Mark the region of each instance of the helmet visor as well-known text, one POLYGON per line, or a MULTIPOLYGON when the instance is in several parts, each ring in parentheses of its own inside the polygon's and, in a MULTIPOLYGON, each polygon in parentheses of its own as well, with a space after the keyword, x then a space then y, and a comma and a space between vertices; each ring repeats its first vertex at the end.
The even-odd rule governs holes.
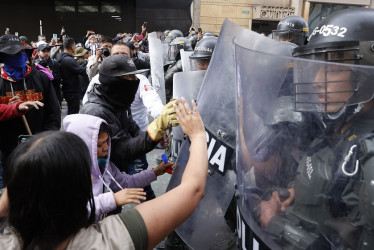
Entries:
MULTIPOLYGON (((304 60, 300 59, 294 61, 294 87, 295 111, 305 111, 329 113, 334 113, 338 112, 345 107, 369 101, 373 98, 374 89, 374 85, 370 82, 374 75, 373 68, 368 66, 362 66, 351 64, 304 60)), ((335 59, 339 59, 339 55, 335 55, 335 59)))
POLYGON ((272 32, 272 36, 273 40, 280 41, 286 41, 291 42, 298 45, 299 46, 305 45, 307 37, 307 32, 305 32, 301 30, 294 29, 291 29, 287 30, 275 30, 272 32))
POLYGON ((191 69, 192 71, 196 71, 207 70, 210 62, 211 57, 208 58, 190 58, 191 69))
POLYGON ((170 44, 169 46, 168 57, 168 61, 176 61, 178 58, 179 60, 178 56, 181 49, 183 49, 183 44, 170 44))

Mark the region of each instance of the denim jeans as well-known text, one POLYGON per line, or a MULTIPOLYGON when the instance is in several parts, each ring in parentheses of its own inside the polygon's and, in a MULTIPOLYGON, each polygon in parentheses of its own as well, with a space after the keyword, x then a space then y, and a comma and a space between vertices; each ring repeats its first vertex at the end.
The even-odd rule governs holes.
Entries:
MULTIPOLYGON (((149 164, 148 163, 146 157, 146 155, 142 155, 142 156, 132 162, 128 164, 128 172, 126 172, 130 175, 136 174, 136 166, 139 161, 142 163, 142 169, 145 170, 147 169, 149 164)), ((144 187, 144 192, 146 192, 146 199, 147 201, 155 198, 156 197, 151 185, 147 185, 149 186, 144 187)))

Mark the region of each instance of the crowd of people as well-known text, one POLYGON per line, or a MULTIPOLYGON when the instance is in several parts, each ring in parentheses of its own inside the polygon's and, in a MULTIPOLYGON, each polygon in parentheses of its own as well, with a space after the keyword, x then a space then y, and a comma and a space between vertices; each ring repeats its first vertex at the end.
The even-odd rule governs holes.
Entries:
MULTIPOLYGON (((157 33, 157 37, 167 46, 162 63, 164 71, 166 103, 162 102, 152 83, 147 23, 143 23, 140 34, 117 33, 114 38, 89 30, 81 41, 68 36, 64 28, 59 38, 54 37, 48 43, 43 35, 29 45, 27 37, 8 34, 0 36, 0 187, 3 191, 0 200, 0 245, 8 249, 149 249, 154 247, 190 216, 203 196, 208 170, 207 140, 204 125, 195 101, 191 100, 192 110, 186 99, 173 97, 173 75, 183 70, 182 51, 189 53, 190 69, 194 71, 208 70, 218 39, 215 34, 191 27, 185 35, 177 29, 157 33), (157 177, 174 168, 174 163, 161 161, 156 168, 148 169, 146 154, 162 143, 166 144, 170 159, 170 129, 180 125, 184 134, 191 138, 190 155, 180 185, 157 198, 150 185, 157 177), (61 121, 62 101, 67 103, 67 116, 61 121), (124 205, 133 203, 138 206, 122 211, 124 205)), ((286 45, 293 50, 287 59, 295 59, 288 66, 273 100, 266 101, 282 104, 270 111, 249 100, 239 100, 238 165, 249 178, 240 183, 250 190, 241 205, 264 235, 263 241, 270 239, 283 248, 302 249, 370 249, 374 246, 372 173, 372 120, 374 91, 372 85, 374 36, 362 27, 374 27, 374 10, 357 8, 340 12, 326 18, 313 32, 309 33, 307 22, 301 17, 289 16, 280 21, 277 28, 269 37, 286 45), (259 124, 256 136, 245 130, 254 124, 259 124), (258 116, 254 122, 241 111, 258 116), (345 18, 347 14, 354 16, 352 20, 345 18)), ((238 70, 237 82, 246 79, 251 85, 256 73, 249 70, 244 73, 238 70)))
POLYGON ((195 103, 192 111, 184 99, 170 99, 166 105, 162 103, 159 95, 149 81, 150 59, 148 53, 148 34, 144 23, 140 34, 119 33, 113 38, 88 31, 82 42, 68 36, 63 28, 60 38, 54 38, 48 43, 44 35, 38 35, 38 42, 32 42, 29 46, 27 37, 9 34, 0 37, 1 58, 0 99, 1 114, 0 171, 0 187, 2 191, 0 203, 0 244, 6 248, 43 249, 80 249, 88 244, 100 248, 113 248, 144 249, 154 246, 162 240, 190 215, 203 195, 207 168, 205 135, 204 128, 195 103), (184 179, 178 189, 156 198, 150 184, 167 171, 172 172, 173 162, 161 162, 156 168, 148 169, 146 153, 152 150, 164 137, 167 130, 179 124, 194 142, 191 146, 191 160, 184 179), (122 206, 130 203, 139 205, 134 209, 121 214, 122 206), (36 183, 34 187, 23 185, 23 191, 17 187, 27 175, 30 186, 36 183), (61 122, 63 100, 67 105, 66 118, 61 122), (114 239, 111 231, 119 230, 124 233, 114 239), (158 217, 162 212, 171 209, 167 218, 158 217), (33 218, 24 223, 19 222, 31 214, 33 218), (100 233, 104 238, 100 243, 95 240, 100 233), (43 160, 44 164, 37 163, 35 157, 43 160), (81 240, 83 235, 89 237, 89 241, 81 240), (136 168, 140 162, 143 172, 136 168), (28 215, 22 212, 27 205, 28 215), (149 122, 148 115, 152 116, 153 122, 149 122), (21 159, 18 166, 14 159, 21 159), (32 170, 32 177, 25 172, 32 170), (15 205, 20 198, 24 201, 15 205), (59 185, 60 180, 66 184, 59 185))

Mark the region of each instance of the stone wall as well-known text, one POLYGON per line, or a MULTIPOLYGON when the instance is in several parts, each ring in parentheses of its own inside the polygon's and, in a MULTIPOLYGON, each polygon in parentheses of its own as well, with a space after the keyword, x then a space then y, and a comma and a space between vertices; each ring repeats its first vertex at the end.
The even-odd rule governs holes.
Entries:
POLYGON ((218 34, 221 28, 223 21, 227 18, 231 21, 246 28, 251 28, 251 26, 253 15, 253 7, 266 6, 290 7, 291 0, 201 0, 200 4, 200 25, 203 31, 210 31, 218 34))

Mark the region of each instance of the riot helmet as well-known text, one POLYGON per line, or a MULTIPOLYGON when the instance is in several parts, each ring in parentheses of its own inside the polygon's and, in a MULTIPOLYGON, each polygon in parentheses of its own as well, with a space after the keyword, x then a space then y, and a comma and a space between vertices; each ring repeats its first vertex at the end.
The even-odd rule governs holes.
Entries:
POLYGON ((171 30, 166 30, 162 33, 164 33, 165 37, 168 36, 168 35, 170 31, 171 30))
POLYGON ((193 53, 192 53, 190 57, 191 63, 191 69, 194 70, 205 70, 207 69, 211 59, 215 47, 218 39, 217 37, 206 37, 197 43, 193 53))
POLYGON ((293 15, 292 16, 288 16, 280 20, 280 21, 277 26, 277 29, 272 31, 272 37, 274 40, 291 42, 297 44, 298 46, 302 46, 306 44, 309 32, 308 24, 307 23, 305 19, 299 16, 293 15))
POLYGON ((179 30, 172 30, 168 33, 168 37, 169 36, 173 37, 173 39, 180 37, 183 37, 184 36, 182 32, 179 30))
POLYGON ((374 76, 372 67, 367 67, 367 65, 374 65, 374 33, 370 31, 374 29, 374 9, 355 8, 337 12, 329 16, 320 23, 311 33, 308 45, 296 48, 292 56, 310 60, 295 60, 295 106, 296 110, 318 112, 326 113, 330 120, 335 120, 341 117, 345 117, 345 122, 362 108, 363 104, 373 99, 374 93, 374 86, 371 82, 374 76))
POLYGON ((206 38, 207 37, 217 37, 214 33, 210 32, 204 32, 202 35, 202 39, 206 38))
POLYGON ((188 40, 184 37, 177 37, 179 38, 175 38, 169 45, 168 56, 167 60, 170 61, 176 61, 180 59, 180 50, 183 49, 186 51, 192 51, 192 47, 190 41, 188 40))
POLYGON ((171 36, 166 36, 164 40, 163 41, 164 43, 169 44, 175 39, 171 36))

